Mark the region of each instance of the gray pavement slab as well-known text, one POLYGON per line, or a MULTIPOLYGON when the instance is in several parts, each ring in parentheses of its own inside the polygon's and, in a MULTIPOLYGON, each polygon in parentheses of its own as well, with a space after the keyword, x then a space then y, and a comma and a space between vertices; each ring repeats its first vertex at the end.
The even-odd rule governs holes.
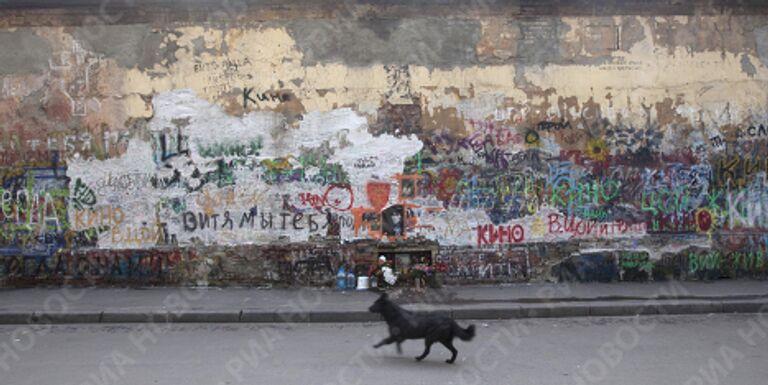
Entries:
POLYGON ((549 318, 496 321, 459 321, 460 325, 476 324, 478 334, 472 342, 455 341, 459 354, 456 364, 445 364, 449 352, 437 343, 423 362, 413 360, 423 349, 423 341, 405 341, 402 355, 398 355, 393 345, 372 350, 371 345, 387 335, 384 322, 352 323, 270 324, 175 324, 154 329, 135 324, 26 326, 0 326, 0 344, 8 344, 17 356, 5 354, 0 372, 0 382, 13 385, 86 384, 158 385, 265 384, 300 385, 365 384, 539 385, 616 384, 628 385, 665 384, 694 385, 716 383, 735 385, 760 385, 768 375, 768 334, 753 333, 750 341, 743 338, 744 332, 754 324, 768 333, 768 318, 752 314, 699 315, 631 317, 549 318))

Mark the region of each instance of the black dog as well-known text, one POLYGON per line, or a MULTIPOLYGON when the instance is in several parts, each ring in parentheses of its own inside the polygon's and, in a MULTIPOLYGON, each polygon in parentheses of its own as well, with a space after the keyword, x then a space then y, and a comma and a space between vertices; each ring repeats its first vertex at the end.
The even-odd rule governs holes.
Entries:
POLYGON ((471 340, 475 335, 475 328, 473 324, 463 330, 456 322, 449 317, 435 314, 416 314, 403 309, 389 300, 387 294, 383 293, 368 310, 372 312, 381 314, 388 324, 390 336, 375 345, 374 348, 395 342, 397 346, 398 353, 402 353, 401 344, 405 339, 425 339, 425 351, 415 359, 421 361, 429 354, 431 345, 436 342, 440 342, 452 352, 452 357, 445 362, 453 363, 457 356, 457 351, 452 342, 453 338, 457 337, 465 341, 471 340))

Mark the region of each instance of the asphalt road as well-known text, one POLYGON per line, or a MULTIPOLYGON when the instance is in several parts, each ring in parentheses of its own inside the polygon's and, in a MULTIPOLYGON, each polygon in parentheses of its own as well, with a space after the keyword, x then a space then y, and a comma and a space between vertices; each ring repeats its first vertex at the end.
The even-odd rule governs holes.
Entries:
POLYGON ((33 384, 37 385, 176 384, 319 384, 545 384, 549 385, 592 384, 763 384, 768 373, 768 315, 719 315, 549 319, 532 319, 478 323, 478 337, 470 342, 456 341, 460 356, 454 365, 447 364, 448 351, 437 344, 422 363, 412 358, 421 352, 423 345, 420 341, 405 342, 402 356, 391 345, 375 350, 369 347, 386 335, 384 323, 347 324, 175 324, 16 326, 0 326, 0 385, 33 384))

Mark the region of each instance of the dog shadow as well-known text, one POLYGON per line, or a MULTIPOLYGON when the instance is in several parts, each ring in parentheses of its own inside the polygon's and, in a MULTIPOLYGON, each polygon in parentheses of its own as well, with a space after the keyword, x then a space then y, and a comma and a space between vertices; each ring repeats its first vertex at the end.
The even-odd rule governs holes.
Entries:
POLYGON ((427 357, 421 361, 417 361, 414 356, 410 356, 405 354, 393 356, 391 355, 381 356, 381 360, 389 365, 395 365, 400 366, 405 365, 409 366, 443 370, 447 368, 458 367, 461 360, 457 360, 454 364, 449 364, 444 361, 449 357, 436 357, 431 359, 427 357))

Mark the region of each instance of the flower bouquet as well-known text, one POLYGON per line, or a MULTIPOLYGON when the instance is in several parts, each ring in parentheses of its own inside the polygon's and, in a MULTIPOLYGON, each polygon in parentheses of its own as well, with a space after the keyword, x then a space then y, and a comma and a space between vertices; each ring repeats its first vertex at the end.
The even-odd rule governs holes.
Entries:
POLYGON ((434 286, 434 273, 435 271, 433 267, 428 265, 422 264, 416 264, 412 265, 409 271, 409 279, 413 281, 418 288, 423 287, 430 286, 434 286))

